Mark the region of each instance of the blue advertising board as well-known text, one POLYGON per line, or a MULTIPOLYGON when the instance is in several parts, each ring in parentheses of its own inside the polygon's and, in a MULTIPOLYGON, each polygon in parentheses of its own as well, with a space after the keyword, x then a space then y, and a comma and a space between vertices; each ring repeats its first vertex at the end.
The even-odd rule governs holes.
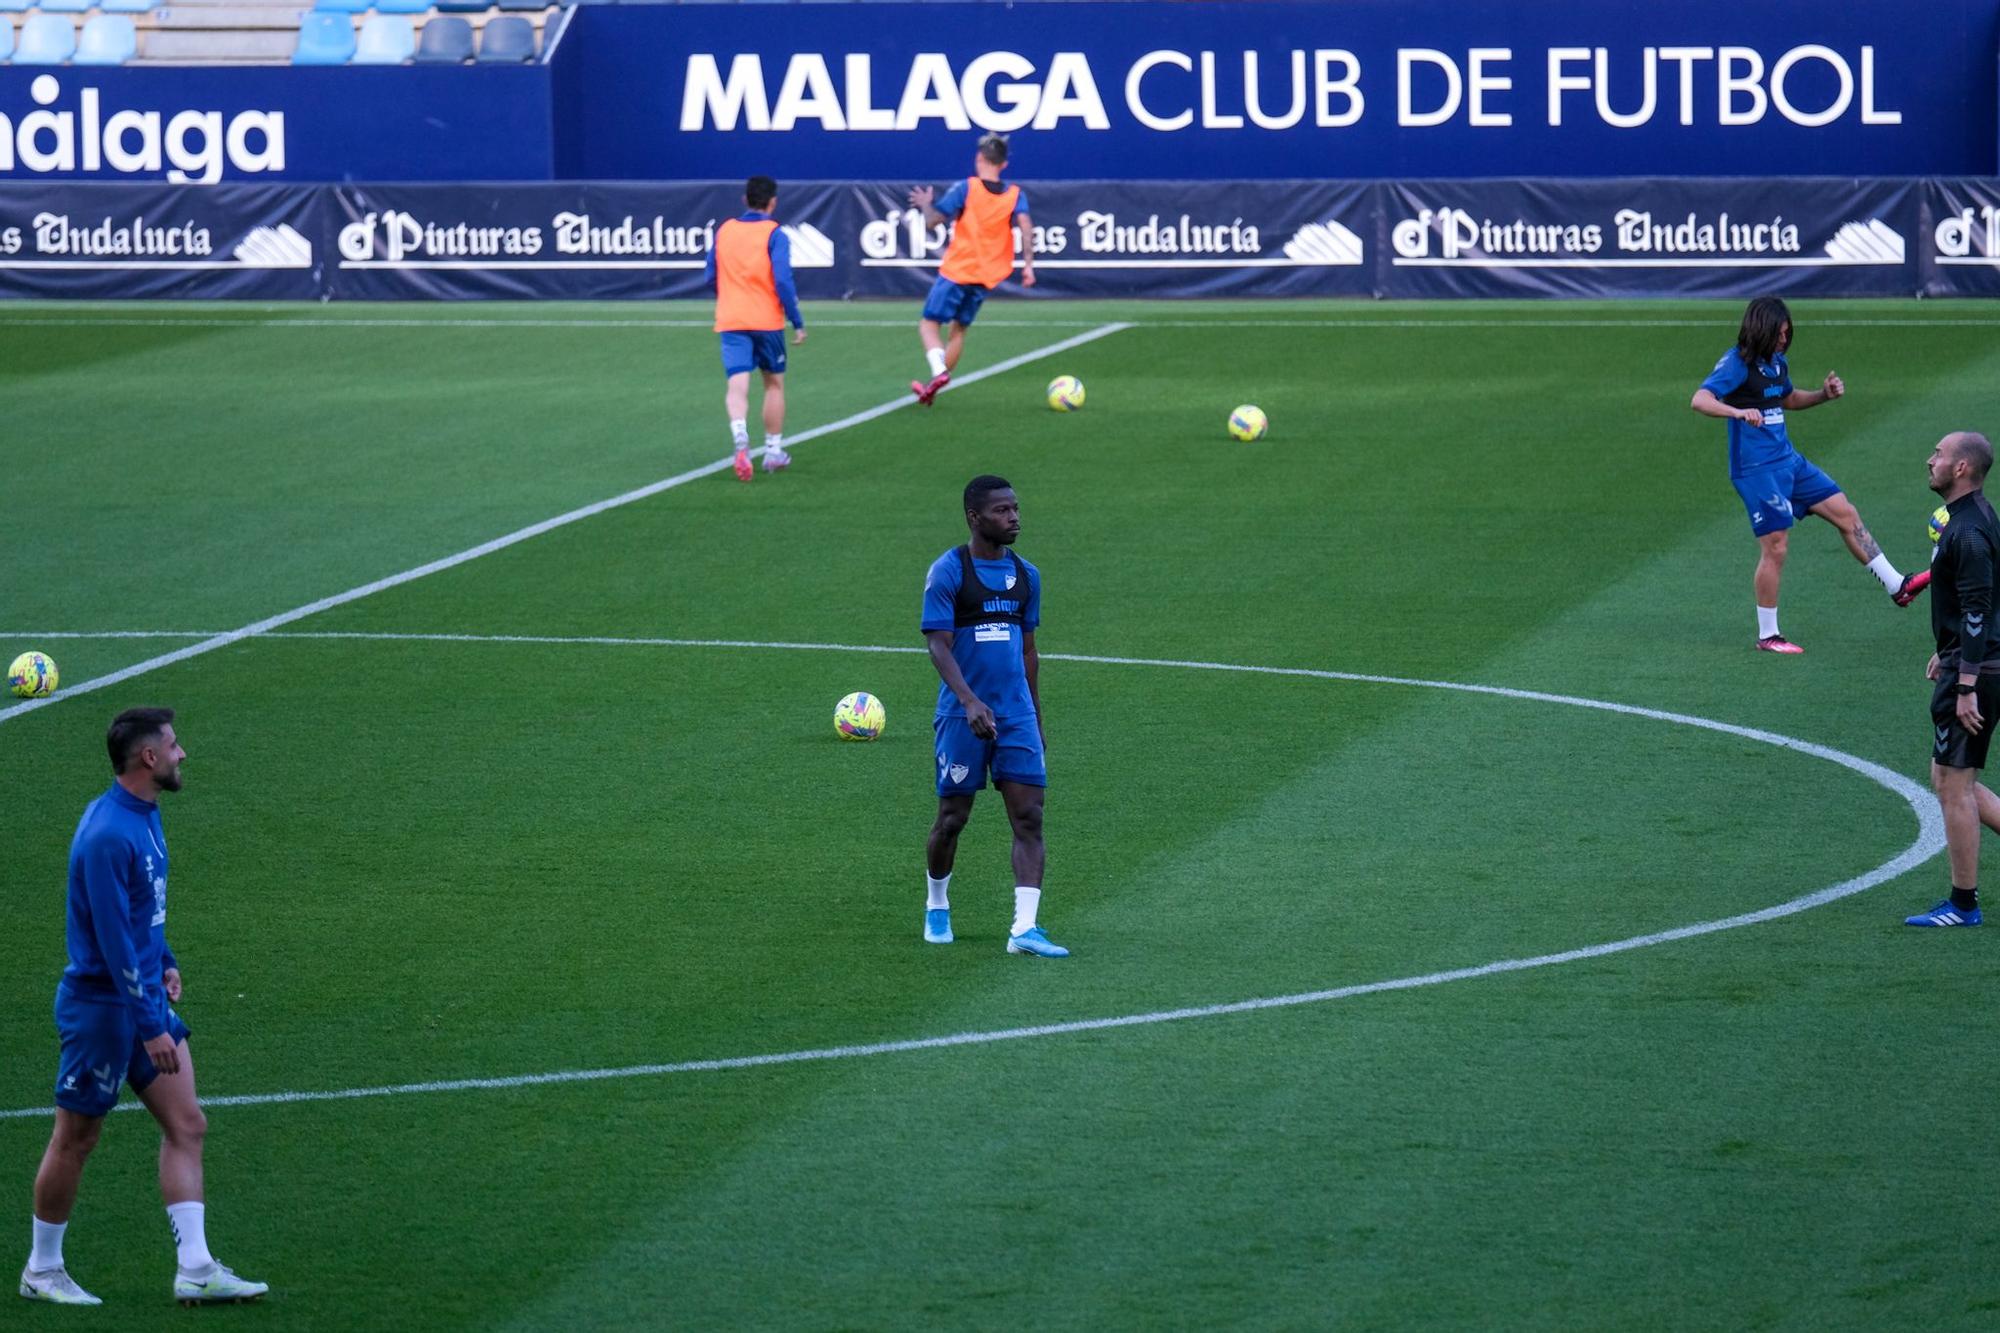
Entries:
POLYGON ((2000 297, 2000 179, 1937 179, 1923 183, 1924 268, 1921 294, 1927 296, 1967 296, 2000 297))
POLYGON ((1377 198, 1386 243, 1377 272, 1377 291, 1384 297, 1555 297, 1740 296, 1771 290, 1793 295, 1891 296, 1912 294, 1917 280, 1920 183, 1907 180, 1789 179, 1736 181, 1649 179, 1610 180, 1432 181, 1381 184, 1377 198))
MULTIPOLYGON (((2000 180, 1985 178, 1562 180, 1027 182, 1038 283, 1003 282, 1000 298, 1282 296, 1377 298, 1566 297, 2000 295, 2000 180)), ((651 299, 704 297, 703 265, 718 223, 742 210, 739 183, 240 185, 61 183, 0 186, 0 296, 352 299, 651 299)), ((919 299, 934 279, 950 233, 927 224, 898 183, 794 182, 777 200, 802 296, 919 299)))
POLYGON ((2000 45, 2000 0, 1927 0, 1916 23, 1905 0, 1776 0, 1748 9, 1731 0, 1606 6, 1589 0, 1212 0, 1064 4, 585 5, 551 21, 547 63, 524 66, 0 68, 0 182, 63 179, 225 181, 729 180, 760 171, 788 180, 937 178, 969 171, 975 139, 988 130, 1012 136, 1014 173, 1038 180, 1353 180, 1580 177, 1985 176, 2000 168, 1995 61, 2000 45))
POLYGON ((967 170, 979 132, 1011 133, 1017 171, 1038 179, 1219 179, 1990 174, 1996 170, 1996 50, 2000 48, 2000 0, 1925 0, 1917 17, 1906 0, 1771 0, 1751 8, 1731 0, 1606 5, 1593 0, 1374 0, 1042 5, 588 6, 577 13, 557 67, 556 174, 585 179, 777 177, 892 180, 967 170))
POLYGON ((213 184, 218 181, 315 182, 385 179, 548 180, 552 169, 552 107, 547 69, 540 67, 33 67, 0 65, 0 183, 60 179, 213 184))
POLYGON ((205 188, 157 184, 49 183, 0 187, 0 294, 14 297, 135 298, 311 300, 327 295, 321 236, 325 229, 325 206, 317 186, 227 185, 205 188))

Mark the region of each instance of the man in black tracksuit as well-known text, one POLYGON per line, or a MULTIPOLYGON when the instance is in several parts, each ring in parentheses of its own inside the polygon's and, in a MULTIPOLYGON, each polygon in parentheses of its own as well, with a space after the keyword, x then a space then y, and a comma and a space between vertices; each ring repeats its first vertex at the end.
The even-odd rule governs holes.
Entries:
POLYGON ((1929 911, 1905 919, 1910 926, 1977 926, 1982 921, 1976 894, 1981 825, 2000 831, 2000 797, 1976 780, 1986 760, 1994 721, 2000 718, 2000 654, 1994 643, 1995 566, 2000 566, 2000 520, 1981 490, 1994 456, 1992 444, 1982 434, 1961 431, 1946 435, 1927 461, 1930 487, 1942 497, 1949 515, 1932 562, 1932 625, 1937 649, 1926 671, 1935 684, 1931 705, 1933 740, 1932 780, 1944 818, 1951 873, 1951 894, 1929 911))

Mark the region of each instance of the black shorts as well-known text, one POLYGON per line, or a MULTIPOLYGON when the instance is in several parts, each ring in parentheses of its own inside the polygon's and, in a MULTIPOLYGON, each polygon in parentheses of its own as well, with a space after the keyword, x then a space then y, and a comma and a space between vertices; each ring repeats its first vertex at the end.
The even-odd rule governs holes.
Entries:
POLYGON ((1932 726, 1932 761, 1941 767, 1979 770, 1985 767, 1989 746, 1995 726, 2000 724, 2000 676, 1985 674, 1979 675, 1976 690, 1979 711, 1985 723, 1978 735, 1970 734, 1957 719, 1957 671, 1947 670, 1934 689, 1931 704, 1932 726))

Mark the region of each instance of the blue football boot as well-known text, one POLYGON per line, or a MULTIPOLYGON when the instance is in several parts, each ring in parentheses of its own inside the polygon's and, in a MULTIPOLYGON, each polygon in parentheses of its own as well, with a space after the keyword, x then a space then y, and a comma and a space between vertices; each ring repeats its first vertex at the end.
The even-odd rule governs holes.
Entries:
POLYGON ((1051 941, 1038 925, 1022 933, 1010 936, 1006 951, 1013 954, 1025 954, 1049 958, 1060 958, 1069 956, 1070 950, 1051 941))
POLYGON ((926 909, 923 936, 924 942, 936 944, 947 944, 953 942, 954 938, 950 922, 950 913, 948 908, 926 909))
POLYGON ((1941 927, 1980 926, 1982 918, 1979 907, 1963 910, 1954 906, 1949 897, 1925 912, 1905 918, 1905 925, 1916 927, 1941 927))

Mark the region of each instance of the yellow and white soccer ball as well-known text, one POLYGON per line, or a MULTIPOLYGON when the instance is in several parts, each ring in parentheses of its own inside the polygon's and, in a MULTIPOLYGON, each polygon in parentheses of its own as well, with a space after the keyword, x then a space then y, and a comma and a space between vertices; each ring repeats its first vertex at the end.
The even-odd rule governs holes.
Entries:
POLYGON ((1228 422, 1229 434, 1238 441, 1251 442, 1262 438, 1268 430, 1268 420, 1264 412, 1256 406, 1246 404, 1238 407, 1231 413, 1228 422))
POLYGON ((1047 401, 1052 410, 1059 412, 1069 412, 1081 409, 1086 399, 1085 389, 1080 380, 1071 375, 1062 375, 1051 381, 1047 387, 1047 401))
POLYGON ((1950 516, 1946 506, 1940 505, 1935 509, 1930 517, 1928 525, 1928 533, 1930 541, 1934 547, 1940 543, 1944 530, 1948 524, 1950 516))
POLYGON ((20 654, 9 666, 7 680, 10 691, 17 696, 27 698, 46 697, 55 691, 59 683, 59 675, 55 662, 40 652, 30 651, 20 654))
POLYGON ((835 710, 834 723, 837 734, 845 741, 871 741, 881 736, 886 726, 886 711, 880 697, 864 692, 855 692, 847 695, 840 700, 835 710))

